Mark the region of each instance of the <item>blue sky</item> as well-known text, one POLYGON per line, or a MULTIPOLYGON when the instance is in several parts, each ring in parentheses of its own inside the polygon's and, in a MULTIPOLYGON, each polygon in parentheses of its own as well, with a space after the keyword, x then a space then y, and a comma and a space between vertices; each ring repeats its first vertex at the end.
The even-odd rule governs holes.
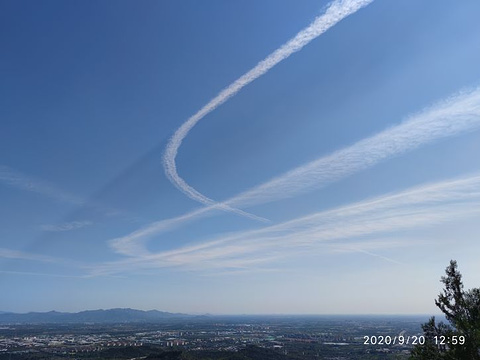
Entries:
POLYGON ((439 279, 450 259, 457 259, 467 288, 480 285, 480 167, 480 62, 478 2, 394 0, 293 1, 250 1, 234 2, 214 1, 68 2, 3 1, 0 5, 1 83, 0 186, 0 310, 17 312, 125 307, 192 313, 307 313, 311 314, 394 313, 436 313, 433 301, 441 288, 439 279))

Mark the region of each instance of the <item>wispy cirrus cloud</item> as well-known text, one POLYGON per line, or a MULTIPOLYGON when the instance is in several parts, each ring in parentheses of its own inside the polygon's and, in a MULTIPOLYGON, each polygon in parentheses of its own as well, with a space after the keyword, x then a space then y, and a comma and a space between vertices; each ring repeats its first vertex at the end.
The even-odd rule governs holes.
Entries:
POLYGON ((223 90, 215 97, 184 123, 180 127, 174 134, 167 145, 164 157, 164 166, 165 172, 170 181, 181 191, 189 197, 206 205, 213 206, 218 209, 229 211, 257 220, 265 221, 265 219, 233 207, 225 202, 218 203, 204 195, 189 185, 177 172, 176 157, 179 149, 184 139, 195 125, 202 119, 240 91, 243 88, 263 75, 279 63, 287 58, 294 53, 299 51, 310 42, 327 31, 329 29, 348 16, 356 12, 360 9, 370 4, 374 0, 334 0, 322 15, 318 16, 310 25, 301 31, 293 38, 272 53, 254 67, 223 90))
MULTIPOLYGON (((135 222, 140 220, 139 218, 130 214, 123 210, 114 208, 100 202, 89 200, 61 189, 57 186, 51 183, 25 174, 6 166, 0 165, 0 182, 8 186, 22 190, 38 194, 55 201, 80 207, 86 207, 93 210, 107 217, 123 217, 135 222)), ((85 226, 88 225, 85 221, 76 221, 77 225, 81 223, 85 226)), ((46 225, 46 231, 62 231, 60 230, 48 230, 49 225, 46 225)))
MULTIPOLYGON (((441 139, 480 129, 480 87, 470 90, 464 90, 417 113, 410 116, 399 124, 337 151, 294 169, 229 199, 222 203, 232 207, 245 207, 279 200, 324 187, 334 182, 394 157, 441 139)), ((123 237, 111 240, 110 244, 115 251, 127 255, 138 255, 144 253, 144 241, 151 236, 170 230, 180 225, 197 218, 212 215, 214 210, 218 209, 218 205, 213 205, 190 212, 181 216, 152 223, 123 237)))
POLYGON ((210 241, 157 253, 147 253, 123 260, 104 264, 92 272, 92 275, 114 273, 149 268, 175 267, 182 269, 204 270, 222 268, 239 268, 272 263, 286 257, 311 253, 315 251, 357 251, 392 262, 398 262, 373 251, 401 245, 410 246, 411 242, 390 241, 388 237, 400 231, 429 226, 480 215, 480 174, 466 177, 429 184, 316 213, 260 229, 241 232, 219 237, 210 241), (371 240, 384 237, 382 241, 371 240))
POLYGON ((31 253, 15 250, 3 248, 0 248, 0 258, 10 259, 23 260, 36 261, 40 262, 55 263, 61 260, 59 259, 44 255, 31 253))
POLYGON ((70 267, 74 267, 79 269, 84 270, 88 269, 90 265, 84 263, 73 259, 62 258, 41 254, 11 249, 4 248, 0 248, 0 258, 12 260, 25 261, 30 261, 42 263, 47 263, 64 266, 70 267))
POLYGON ((16 275, 23 276, 30 276, 45 277, 64 278, 68 278, 83 279, 88 277, 84 275, 70 275, 53 273, 31 272, 22 271, 0 270, 0 274, 16 275))
POLYGON ((82 198, 64 191, 47 182, 28 176, 6 166, 0 166, 0 181, 1 181, 10 186, 23 190, 37 193, 50 198, 54 200, 80 206, 85 204, 85 202, 82 198))
POLYGON ((85 278, 92 277, 88 274, 94 266, 83 262, 72 259, 55 257, 53 256, 6 248, 0 248, 0 260, 5 259, 14 262, 20 262, 37 263, 50 266, 59 266, 63 269, 75 270, 78 274, 54 273, 44 273, 36 271, 18 271, 6 269, 0 269, 0 273, 17 275, 34 276, 59 277, 74 278, 85 278))
POLYGON ((49 224, 45 224, 41 226, 41 230, 51 232, 61 232, 75 230, 83 228, 91 225, 94 223, 91 221, 71 221, 73 222, 68 222, 60 224, 54 225, 49 224))

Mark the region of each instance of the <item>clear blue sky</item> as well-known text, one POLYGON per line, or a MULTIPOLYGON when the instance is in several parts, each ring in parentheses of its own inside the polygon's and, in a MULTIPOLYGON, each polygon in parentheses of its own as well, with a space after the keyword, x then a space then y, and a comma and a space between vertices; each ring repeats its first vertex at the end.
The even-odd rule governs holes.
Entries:
POLYGON ((467 287, 480 287, 480 65, 480 2, 473 0, 455 2, 444 0, 377 0, 350 15, 250 83, 199 121, 181 142, 175 161, 179 176, 200 194, 247 213, 243 215, 199 203, 174 186, 165 173, 163 160, 168 141, 180 126, 225 88, 327 11, 328 1, 74 1, 0 1, 0 310, 17 312, 128 307, 190 313, 437 313, 433 301, 442 287, 439 280, 450 259, 457 259, 467 287))

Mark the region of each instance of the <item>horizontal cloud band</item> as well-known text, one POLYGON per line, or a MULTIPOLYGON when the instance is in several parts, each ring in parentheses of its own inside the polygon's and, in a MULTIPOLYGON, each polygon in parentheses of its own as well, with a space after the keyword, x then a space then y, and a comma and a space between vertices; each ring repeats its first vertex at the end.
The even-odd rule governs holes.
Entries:
MULTIPOLYGON (((333 182, 362 170, 369 168, 380 162, 440 139, 460 134, 480 128, 480 87, 475 89, 461 92, 426 109, 411 116, 401 123, 352 145, 299 167, 227 200, 223 204, 234 207, 243 206, 249 206, 278 200, 323 187, 333 182)), ((196 218, 210 215, 219 208, 216 204, 175 218, 158 221, 150 224, 126 236, 112 240, 110 243, 114 250, 125 255, 135 255, 144 253, 143 240, 154 235, 174 228, 196 218)))
MULTIPOLYGON (((375 256, 379 256, 360 248, 363 243, 357 244, 360 239, 367 240, 373 236, 387 236, 405 230, 471 217, 477 217, 480 213, 480 175, 471 176, 425 185, 363 201, 334 209, 316 213, 279 224, 265 227, 261 229, 239 232, 201 243, 158 253, 145 253, 144 255, 106 264, 92 271, 92 275, 102 275, 144 268, 174 267, 181 266, 186 269, 239 268, 266 263, 276 259, 297 254, 308 253, 327 246, 342 251, 353 249, 375 256)), ((377 243, 368 240, 365 244, 371 248, 399 246, 398 242, 377 243)))

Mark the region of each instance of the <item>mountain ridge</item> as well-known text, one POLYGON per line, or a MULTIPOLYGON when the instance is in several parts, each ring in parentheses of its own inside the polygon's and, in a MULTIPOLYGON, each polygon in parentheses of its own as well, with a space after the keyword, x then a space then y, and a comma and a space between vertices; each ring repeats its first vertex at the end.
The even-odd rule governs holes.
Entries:
POLYGON ((114 308, 110 309, 106 309, 86 310, 78 312, 59 312, 54 310, 46 312, 34 312, 22 313, 0 312, 0 324, 13 323, 103 323, 112 323, 145 322, 143 323, 189 318, 193 318, 196 316, 180 313, 173 313, 161 311, 155 309, 149 310, 140 310, 128 308, 114 308))

